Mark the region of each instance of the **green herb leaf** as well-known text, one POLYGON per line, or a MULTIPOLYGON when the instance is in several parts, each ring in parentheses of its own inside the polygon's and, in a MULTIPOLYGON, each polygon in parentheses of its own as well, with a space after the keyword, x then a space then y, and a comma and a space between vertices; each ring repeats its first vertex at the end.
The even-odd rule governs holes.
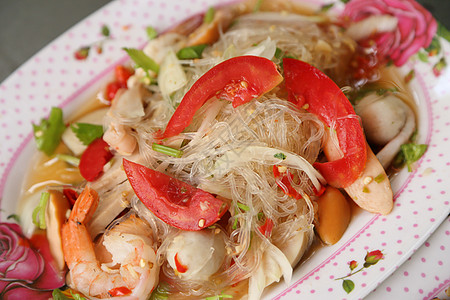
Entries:
POLYGON ((429 62, 428 58, 428 54, 424 52, 420 51, 419 50, 418 54, 417 54, 420 61, 427 63, 429 62))
POLYGON ((146 31, 148 39, 151 40, 157 37, 158 34, 154 27, 150 26, 148 26, 147 28, 146 26, 146 31))
POLYGON ((154 60, 149 57, 141 50, 136 49, 132 48, 123 48, 138 67, 140 67, 146 71, 146 72, 151 71, 155 73, 159 73, 159 66, 154 60))
POLYGON ((444 68, 446 68, 447 64, 447 63, 444 57, 442 57, 433 67, 433 74, 434 72, 435 76, 439 76, 444 68))
POLYGON ((274 157, 279 159, 284 160, 287 158, 285 154, 280 152, 281 153, 278 153, 274 154, 274 157))
POLYGON ((178 51, 176 55, 177 55, 178 59, 192 59, 201 58, 203 52, 207 45, 205 44, 199 44, 201 45, 197 45, 183 48, 178 51))
POLYGON ((76 157, 70 155, 62 154, 57 154, 56 157, 58 160, 63 161, 73 166, 78 167, 80 162, 80 159, 76 157))
POLYGON ((18 223, 20 223, 20 217, 16 214, 12 214, 8 216, 7 219, 7 220, 12 219, 16 221, 18 223))
POLYGON ((42 192, 44 193, 41 193, 41 197, 38 205, 33 211, 32 216, 32 220, 35 225, 41 229, 46 229, 45 214, 47 203, 50 197, 50 193, 46 192, 42 192))
POLYGON ((322 12, 326 12, 330 10, 334 5, 336 3, 331 3, 323 5, 322 4, 320 11, 322 12))
POLYGON ((354 289, 355 285, 352 280, 345 279, 347 280, 343 280, 342 287, 343 285, 343 288, 348 295, 353 289, 354 289))
POLYGON ((103 25, 101 29, 101 34, 106 37, 109 37, 110 35, 110 31, 108 26, 107 25, 103 25))
POLYGON ((103 134, 103 127, 100 125, 91 124, 87 123, 76 123, 71 125, 71 129, 75 134, 80 141, 85 145, 89 145, 91 143, 96 139, 101 137, 103 134))
POLYGON ((408 167, 408 171, 411 172, 412 170, 412 164, 421 158, 426 151, 428 146, 424 144, 417 144, 411 143, 409 144, 403 144, 401 147, 401 151, 405 161, 408 167))
POLYGON ((75 294, 71 292, 73 291, 70 292, 72 297, 74 298, 72 299, 79 300, 87 300, 87 299, 83 297, 79 294, 75 294))
POLYGON ((439 22, 438 23, 438 27, 437 32, 436 34, 441 37, 450 42, 450 31, 443 25, 439 22))
POLYGON ((431 44, 424 50, 431 56, 432 56, 439 54, 441 51, 441 45, 439 40, 436 36, 432 38, 431 44))
POLYGON ((207 24, 211 23, 213 21, 215 13, 215 8, 213 7, 209 7, 204 16, 203 22, 207 24))
POLYGON ((346 4, 351 0, 340 0, 342 3, 346 4))
POLYGON ((61 109, 56 107, 53 107, 48 118, 49 119, 42 119, 40 124, 38 125, 33 124, 33 128, 35 140, 37 145, 37 148, 44 153, 49 156, 53 154, 59 144, 61 140, 62 135, 65 130, 65 125, 63 121, 63 113, 61 109))
POLYGON ((63 294, 61 290, 57 289, 56 289, 54 290, 53 290, 52 294, 53 300, 70 300, 70 298, 63 294))
POLYGON ((258 212, 257 217, 257 218, 259 221, 263 219, 264 215, 264 213, 262 212, 258 212))
POLYGON ((173 148, 164 145, 156 144, 158 143, 153 143, 152 146, 152 150, 156 151, 160 153, 165 154, 170 156, 179 158, 180 157, 183 155, 183 151, 173 148))

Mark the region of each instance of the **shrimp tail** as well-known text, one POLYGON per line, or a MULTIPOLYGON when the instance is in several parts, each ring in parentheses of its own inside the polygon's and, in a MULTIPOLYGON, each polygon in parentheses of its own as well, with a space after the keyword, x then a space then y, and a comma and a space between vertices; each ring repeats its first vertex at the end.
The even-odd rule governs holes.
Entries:
POLYGON ((72 210, 69 220, 70 221, 86 224, 92 217, 97 208, 99 203, 99 199, 98 194, 95 190, 91 189, 88 185, 86 187, 77 199, 72 210))
POLYGON ((95 255, 91 239, 85 225, 90 220, 98 205, 98 195, 96 191, 87 186, 79 196, 76 201, 69 218, 67 222, 63 225, 62 232, 63 240, 62 238, 64 256, 67 264, 70 269, 79 262, 88 260, 95 261, 95 255), (82 253, 84 257, 80 257, 81 253, 82 253))

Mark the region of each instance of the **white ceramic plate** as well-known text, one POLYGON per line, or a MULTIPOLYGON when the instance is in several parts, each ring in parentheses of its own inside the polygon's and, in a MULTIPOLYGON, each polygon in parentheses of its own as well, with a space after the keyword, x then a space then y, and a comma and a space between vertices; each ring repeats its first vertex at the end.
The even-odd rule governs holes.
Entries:
MULTIPOLYGON (((416 169, 409 174, 405 169, 392 182, 396 197, 394 211, 388 216, 375 215, 363 212, 355 216, 341 241, 335 245, 321 249, 294 271, 293 279, 289 286, 281 283, 270 288, 264 296, 268 299, 285 299, 312 298, 317 299, 362 298, 373 290, 407 259, 433 232, 450 212, 449 198, 450 187, 446 182, 450 174, 450 160, 446 152, 450 149, 450 90, 448 86, 450 79, 449 68, 444 69, 440 76, 434 76, 432 68, 442 54, 450 58, 450 45, 441 40, 443 48, 440 56, 430 57, 428 63, 419 60, 417 54, 401 69, 404 75, 415 69, 415 76, 410 85, 419 108, 419 142, 428 144, 429 148, 425 155, 416 165, 416 169), (380 249, 384 254, 384 258, 376 264, 348 278, 355 283, 354 289, 349 295, 343 290, 341 278, 349 273, 348 261, 354 260, 362 267, 366 252, 380 249)), ((190 15, 203 11, 209 6, 224 1, 128 0, 114 1, 79 23, 33 57, 0 85, 0 167, 1 221, 15 211, 21 183, 35 147, 32 137, 32 122, 36 123, 48 115, 50 106, 62 107, 66 115, 76 110, 78 106, 93 96, 110 78, 115 65, 126 62, 127 58, 121 47, 142 47, 147 39, 145 29, 149 24, 161 31, 190 15), (81 46, 93 43, 101 39, 100 29, 104 24, 109 27, 113 38, 105 42, 101 55, 93 50, 85 61, 74 60, 73 54, 81 46)), ((314 5, 321 2, 310 0, 314 5)))

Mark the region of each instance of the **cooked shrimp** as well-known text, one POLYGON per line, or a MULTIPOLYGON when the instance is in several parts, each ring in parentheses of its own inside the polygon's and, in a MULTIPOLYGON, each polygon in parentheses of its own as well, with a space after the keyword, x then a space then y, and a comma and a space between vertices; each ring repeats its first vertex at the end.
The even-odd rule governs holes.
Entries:
POLYGON ((127 299, 148 299, 151 292, 158 282, 159 268, 156 263, 156 254, 152 246, 152 232, 149 226, 134 214, 130 214, 120 220, 102 236, 102 243, 106 254, 96 256, 95 249, 86 225, 89 221, 98 206, 98 193, 88 186, 80 195, 75 204, 67 223, 62 228, 62 238, 64 257, 69 269, 67 281, 69 286, 88 297, 108 298, 120 295, 128 295, 127 299), (102 262, 97 259, 101 256, 109 258, 109 261, 102 262))

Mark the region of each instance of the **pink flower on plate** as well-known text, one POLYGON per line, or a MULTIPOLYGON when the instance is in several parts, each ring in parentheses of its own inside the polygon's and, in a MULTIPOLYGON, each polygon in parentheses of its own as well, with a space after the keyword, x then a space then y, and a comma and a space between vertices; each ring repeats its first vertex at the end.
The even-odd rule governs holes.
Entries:
POLYGON ((21 229, 17 224, 9 223, 0 223, 0 299, 10 300, 17 299, 48 299, 51 295, 51 290, 64 285, 64 274, 58 271, 51 263, 52 259, 48 246, 48 242, 43 234, 34 236, 32 241, 28 240, 23 234, 21 229))
POLYGON ((368 252, 365 257, 365 260, 364 267, 368 267, 375 264, 379 261, 384 258, 384 254, 379 250, 373 250, 375 251, 368 252))
POLYGON ((355 260, 353 260, 349 262, 349 267, 351 271, 352 271, 357 268, 358 264, 355 260))
POLYGON ((410 56, 416 53, 423 47, 425 48, 429 46, 437 30, 437 22, 429 12, 414 0, 351 0, 345 7, 342 15, 345 22, 359 22, 371 17, 379 17, 374 19, 374 32, 367 32, 369 39, 375 42, 380 58, 388 58, 392 60, 396 66, 400 66, 404 64, 410 56), (385 28, 376 20, 381 20, 387 16, 395 17, 398 22, 385 26, 390 28, 385 28))

